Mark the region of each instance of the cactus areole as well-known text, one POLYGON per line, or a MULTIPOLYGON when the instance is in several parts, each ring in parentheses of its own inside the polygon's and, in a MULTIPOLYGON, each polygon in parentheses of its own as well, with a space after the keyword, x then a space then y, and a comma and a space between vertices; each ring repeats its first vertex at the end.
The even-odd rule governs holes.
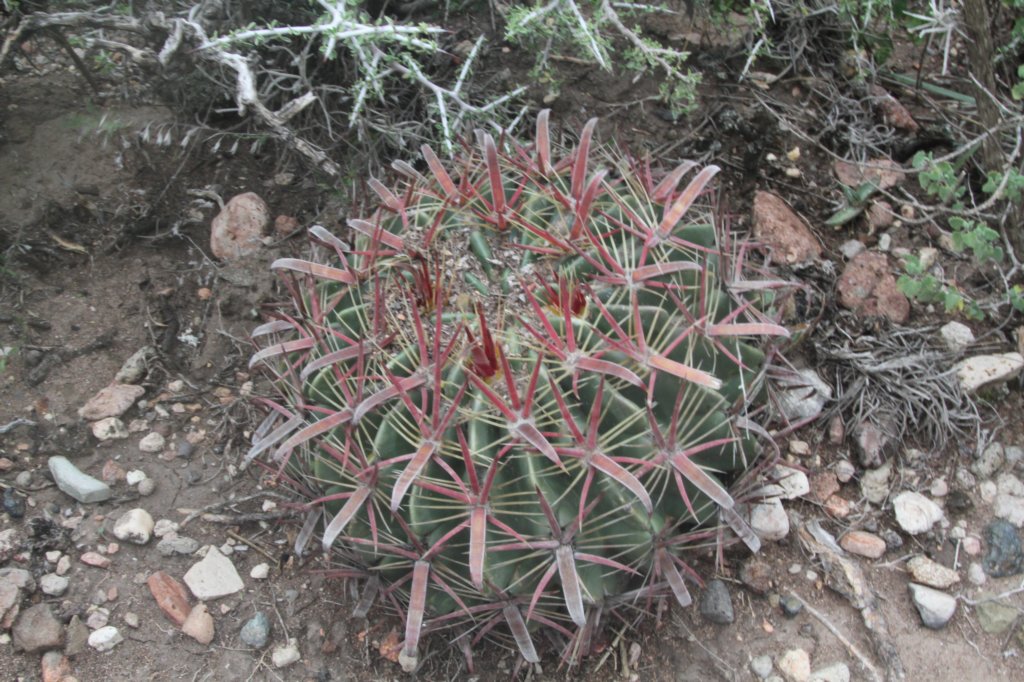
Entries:
POLYGON ((706 187, 719 168, 685 163, 656 180, 645 165, 604 156, 602 168, 590 157, 595 119, 587 123, 574 151, 555 149, 542 111, 533 146, 504 149, 482 132, 460 157, 444 163, 425 145, 423 173, 402 162, 394 166, 405 178, 394 190, 370 180, 381 206, 370 219, 348 221, 356 240, 351 247, 318 225, 309 230, 318 250, 311 260, 282 258, 271 265, 283 278, 293 298, 253 334, 260 348, 251 361, 268 369, 278 394, 249 454, 306 497, 309 514, 298 539, 299 551, 317 531, 338 575, 366 577, 366 595, 357 608, 364 613, 375 596, 400 611, 406 623, 400 662, 412 671, 423 634, 454 627, 466 649, 486 636, 513 643, 527 662, 538 662, 539 629, 549 628, 570 662, 586 654, 604 615, 624 605, 644 606, 667 595, 689 605, 687 582, 701 580, 686 562, 688 551, 735 535, 756 551, 759 541, 737 511, 729 487, 754 461, 757 431, 747 412, 757 393, 765 353, 753 341, 787 335, 729 284, 736 268, 718 242, 706 187))

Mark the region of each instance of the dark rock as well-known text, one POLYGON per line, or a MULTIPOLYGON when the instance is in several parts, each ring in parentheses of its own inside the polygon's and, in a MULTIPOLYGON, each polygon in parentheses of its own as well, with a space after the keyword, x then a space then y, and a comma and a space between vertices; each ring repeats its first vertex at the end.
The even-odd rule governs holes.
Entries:
POLYGON ((883 463, 891 442, 889 436, 880 428, 869 421, 865 420, 855 426, 853 434, 855 447, 858 453, 859 461, 864 468, 873 468, 880 467, 883 463))
POLYGON ((186 439, 183 438, 178 441, 176 448, 176 452, 177 456, 187 459, 191 457, 194 451, 195 447, 193 444, 186 439))
POLYGON ((699 609, 702 616, 710 622, 724 625, 731 624, 734 620, 734 613, 730 594, 724 582, 716 579, 709 582, 701 596, 699 609))
POLYGON ((1024 572, 1024 551, 1016 529, 1012 524, 1004 520, 1000 519, 990 524, 985 531, 985 535, 988 546, 988 551, 982 562, 985 572, 990 576, 996 578, 1011 576, 1024 572))
POLYGON ((946 497, 946 507, 947 511, 952 513, 961 514, 968 512, 974 507, 974 503, 970 496, 962 490, 954 490, 946 497))
POLYGON ((746 587, 756 594, 763 595, 767 593, 771 587, 773 576, 773 572, 769 564, 765 561, 757 557, 753 557, 744 562, 740 571, 740 580, 746 587))
POLYGON ((903 546, 904 542, 903 537, 896 530, 889 528, 887 528, 882 530, 879 534, 885 542, 888 550, 894 550, 903 546))
POLYGON ((4 490, 2 504, 3 510, 9 514, 14 519, 23 518, 25 511, 25 501, 19 497, 13 488, 8 488, 4 490))
POLYGON ((15 649, 27 652, 33 652, 56 648, 62 645, 64 637, 63 627, 52 612, 48 604, 41 603, 30 607, 21 612, 12 629, 12 638, 15 649))
POLYGON ((793 618, 801 612, 803 608, 802 602, 795 597, 787 594, 780 599, 780 607, 784 615, 788 618, 793 618))

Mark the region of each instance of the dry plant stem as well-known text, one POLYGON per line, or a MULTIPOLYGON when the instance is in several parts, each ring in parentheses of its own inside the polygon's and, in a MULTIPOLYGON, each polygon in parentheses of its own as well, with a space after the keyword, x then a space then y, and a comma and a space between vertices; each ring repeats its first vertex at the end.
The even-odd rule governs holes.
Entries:
POLYGON ((959 595, 958 599, 968 605, 972 606, 976 606, 982 603, 986 603, 995 601, 999 601, 1006 598, 1020 593, 1024 593, 1024 580, 1018 587, 1004 592, 1000 594, 979 599, 971 599, 963 595, 959 595))
POLYGON ((288 498, 277 493, 266 491, 262 491, 257 493, 243 497, 229 500, 222 500, 192 511, 178 526, 182 528, 195 519, 214 510, 248 501, 267 497, 271 497, 283 500, 287 500, 288 498))
POLYGON ((671 50, 653 48, 643 42, 639 36, 625 25, 609 0, 602 0, 602 10, 609 21, 613 24, 620 34, 632 43, 635 48, 654 61, 664 70, 669 78, 685 78, 686 76, 673 67, 662 55, 675 53, 671 50))
POLYGON ((813 607, 805 600, 794 592, 790 592, 790 596, 795 599, 813 616, 820 622, 844 645, 851 655, 855 657, 861 665, 864 670, 870 673, 872 679, 877 682, 881 682, 882 678, 878 670, 873 664, 859 649, 856 645, 852 642, 822 613, 813 607))

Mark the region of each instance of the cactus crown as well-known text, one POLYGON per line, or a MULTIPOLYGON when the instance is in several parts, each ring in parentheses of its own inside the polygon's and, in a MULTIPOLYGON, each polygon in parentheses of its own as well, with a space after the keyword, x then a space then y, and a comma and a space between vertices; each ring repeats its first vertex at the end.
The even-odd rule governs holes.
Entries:
POLYGON ((754 444, 746 409, 755 396, 765 355, 749 340, 787 334, 726 285, 726 263, 704 195, 718 167, 683 163, 655 184, 647 166, 612 158, 609 168, 593 169, 591 150, 595 119, 586 124, 576 148, 555 159, 546 110, 538 119, 535 145, 505 153, 487 133, 447 167, 424 145, 424 172, 396 162, 404 184, 393 190, 371 179, 381 205, 371 219, 348 221, 357 239, 352 249, 318 225, 310 230, 321 257, 275 261, 292 295, 291 305, 254 333, 261 347, 251 362, 268 367, 279 394, 250 451, 307 497, 310 512, 299 545, 321 527, 323 547, 343 566, 336 573, 369 577, 364 610, 378 593, 405 614, 402 664, 412 669, 423 632, 468 623, 465 643, 509 633, 526 661, 537 662, 534 630, 546 626, 563 639, 567 661, 584 654, 607 609, 671 593, 684 606, 691 601, 685 582, 701 580, 685 561, 685 549, 721 539, 724 524, 755 551, 759 541, 738 513, 727 486, 752 465, 754 444))

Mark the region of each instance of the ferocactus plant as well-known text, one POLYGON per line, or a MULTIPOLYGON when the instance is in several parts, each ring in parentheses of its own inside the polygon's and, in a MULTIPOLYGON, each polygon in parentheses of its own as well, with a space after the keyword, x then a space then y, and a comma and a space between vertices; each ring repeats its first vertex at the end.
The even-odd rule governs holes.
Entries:
POLYGON ((402 162, 394 164, 405 179, 394 190, 370 179, 381 206, 368 220, 352 219, 353 247, 318 225, 309 230, 319 249, 313 259, 280 258, 271 267, 282 273, 292 299, 253 334, 261 346, 251 363, 266 366, 279 393, 249 452, 306 497, 309 515, 297 543, 300 549, 317 529, 339 575, 367 577, 362 614, 376 596, 404 613, 405 629, 400 661, 413 670, 423 633, 458 626, 464 648, 488 636, 510 635, 525 661, 538 662, 537 629, 549 628, 570 662, 589 652, 591 641, 609 610, 671 594, 684 606, 691 602, 686 582, 701 580, 686 560, 693 546, 721 542, 728 527, 755 552, 759 541, 738 512, 728 486, 753 465, 757 428, 747 412, 758 396, 765 356, 753 340, 787 335, 732 284, 740 268, 719 243, 705 188, 719 169, 686 162, 655 182, 648 165, 605 156, 597 169, 591 154, 595 119, 587 123, 574 150, 563 153, 552 144, 546 111, 539 115, 534 146, 504 149, 486 132, 446 165, 425 145, 423 173, 402 162))

